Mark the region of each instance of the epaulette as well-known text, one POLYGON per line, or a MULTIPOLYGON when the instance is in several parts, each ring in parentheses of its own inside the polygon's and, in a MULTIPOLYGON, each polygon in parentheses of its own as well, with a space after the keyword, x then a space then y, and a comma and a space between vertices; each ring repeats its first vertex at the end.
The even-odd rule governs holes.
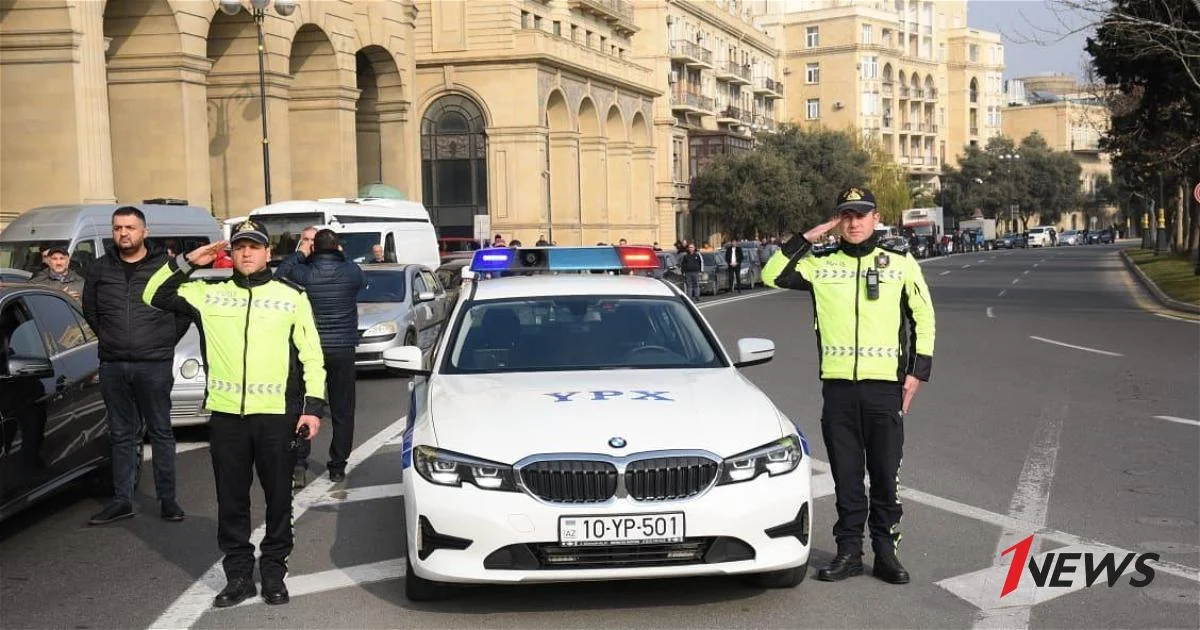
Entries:
POLYGON ((890 245, 881 244, 876 245, 881 249, 902 256, 902 257, 907 255, 907 250, 902 248, 890 245))
POLYGON ((280 277, 275 279, 280 282, 280 283, 293 289, 300 293, 305 293, 305 288, 301 285, 287 278, 280 277))

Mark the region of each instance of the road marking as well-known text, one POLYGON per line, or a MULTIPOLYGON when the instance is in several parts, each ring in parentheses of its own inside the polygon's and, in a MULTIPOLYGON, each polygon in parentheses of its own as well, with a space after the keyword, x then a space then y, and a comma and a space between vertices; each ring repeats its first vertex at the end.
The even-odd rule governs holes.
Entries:
MULTIPOLYGON (((983 259, 981 259, 976 262, 980 263, 984 263, 987 262, 983 259)), ((994 256, 992 259, 993 260, 995 260, 994 256)))
POLYGON ((1166 416, 1161 415, 1157 416, 1153 416, 1154 418, 1170 422, 1191 425, 1196 426, 1200 426, 1200 421, 1172 416, 1166 416))
POLYGON ((1015 285, 1016 284, 1019 282, 1020 278, 1016 278, 1012 280, 1011 284, 1015 285))
MULTIPOLYGON (((206 442, 188 442, 184 443, 176 442, 175 454, 180 454, 206 448, 210 445, 206 442)), ((152 445, 146 445, 143 450, 142 461, 152 461, 152 445)))
POLYGON ((1188 318, 1175 316, 1162 313, 1154 313, 1154 315, 1167 319, 1186 322, 1194 324, 1200 324, 1200 320, 1190 319, 1188 318))
POLYGON ((995 318, 995 316, 993 312, 993 307, 987 307, 986 312, 988 318, 995 318))
POLYGON ((997 297, 1002 297, 1006 294, 1007 290, 1008 289, 1005 289, 1000 291, 997 297))
MULTIPOLYGON (((1008 508, 1008 516, 1031 524, 1040 529, 1046 525, 1049 500, 1060 443, 1062 429, 1067 412, 1066 403, 1061 399, 1047 410, 1027 454, 1008 508)), ((976 618, 973 628, 1025 628, 1029 626, 1030 608, 1036 603, 1033 598, 1023 597, 1006 603, 1005 609, 999 612, 985 608, 976 618)), ((995 554, 1005 574, 1013 556, 1002 553, 1030 534, 1027 528, 1004 528, 996 546, 995 554)), ((998 596, 1002 582, 994 584, 985 584, 998 596)))
MULTIPOLYGON (((207 570, 204 575, 175 600, 149 627, 154 628, 191 628, 212 606, 212 599, 224 586, 226 582, 221 564, 219 560, 207 570)), ((406 427, 407 417, 402 417, 377 433, 351 452, 347 462, 347 472, 352 471, 354 467, 372 454, 406 427)), ((311 505, 320 501, 334 485, 325 473, 293 496, 293 522, 297 521, 311 505)), ((264 536, 265 524, 259 526, 251 535, 251 543, 257 547, 264 536)))
POLYGON ((948 270, 944 271, 939 274, 940 276, 944 276, 950 274, 951 272, 951 270, 948 270))
POLYGON ((1042 342, 1065 347, 1086 351, 1108 356, 1121 357, 1123 354, 1102 350, 1081 346, 1071 344, 1063 342, 1052 340, 1037 336, 1030 336, 1030 338, 1042 342))
POLYGON ((769 289, 747 295, 723 298, 715 301, 701 302, 696 308, 703 309, 713 306, 717 306, 730 303, 762 297, 770 295, 774 295, 785 291, 785 289, 769 289))
POLYGON ((1027 270, 1023 271, 1022 275, 1028 275, 1030 272, 1030 270, 1027 270))
POLYGON ((1033 266, 1035 268, 1037 268, 1038 267, 1040 263, 1034 263, 1033 266))
MULTIPOLYGON (((971 265, 969 264, 965 264, 960 267, 962 269, 967 269, 971 267, 971 265)), ((979 261, 982 262, 984 261, 979 261)))
MULTIPOLYGON (((297 576, 288 576, 287 585, 290 597, 314 594, 340 589, 402 578, 406 572, 405 558, 401 557, 373 563, 358 565, 297 576)), ((260 598, 254 597, 241 603, 236 607, 242 607, 263 603, 260 598)))
POLYGON ((309 504, 310 508, 337 506, 354 502, 403 497, 403 484, 398 482, 393 484, 384 484, 337 490, 332 491, 327 495, 314 500, 309 504))

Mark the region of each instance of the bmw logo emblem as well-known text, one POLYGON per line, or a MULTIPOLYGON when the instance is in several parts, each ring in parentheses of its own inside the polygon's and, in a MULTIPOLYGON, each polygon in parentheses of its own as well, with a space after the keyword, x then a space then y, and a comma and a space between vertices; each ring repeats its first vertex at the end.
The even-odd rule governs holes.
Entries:
POLYGON ((626 440, 620 437, 613 437, 608 442, 609 446, 613 448, 624 448, 627 444, 626 440))

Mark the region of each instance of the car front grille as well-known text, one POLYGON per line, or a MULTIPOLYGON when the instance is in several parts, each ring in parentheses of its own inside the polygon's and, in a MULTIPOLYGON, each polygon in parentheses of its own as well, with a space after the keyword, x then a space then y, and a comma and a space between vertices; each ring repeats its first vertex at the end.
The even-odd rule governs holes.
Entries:
POLYGON ((522 483, 534 495, 546 501, 561 503, 597 503, 606 501, 614 496, 617 488, 618 476, 616 467, 609 462, 582 460, 545 460, 531 463, 523 467, 520 472, 522 483))
POLYGON ((203 407, 204 401, 202 399, 194 401, 172 401, 170 413, 170 418, 175 419, 183 419, 192 418, 200 416, 209 416, 208 412, 203 407))
POLYGON ((619 545, 588 547, 568 547, 555 544, 532 544, 534 554, 542 569, 618 568, 702 564, 713 537, 687 539, 681 542, 674 543, 639 545, 619 545))
POLYGON ((682 499, 694 496, 706 490, 716 478, 719 468, 719 463, 707 458, 695 456, 681 456, 679 457, 665 457, 633 461, 626 466, 625 479, 626 490, 631 498, 641 501, 656 501, 682 499))

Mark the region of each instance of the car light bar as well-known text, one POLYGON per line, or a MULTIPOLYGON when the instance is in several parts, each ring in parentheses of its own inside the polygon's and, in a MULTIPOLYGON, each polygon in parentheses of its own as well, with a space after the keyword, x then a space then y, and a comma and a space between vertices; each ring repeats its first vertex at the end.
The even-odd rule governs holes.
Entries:
POLYGON ((597 246, 591 247, 494 248, 482 249, 475 252, 470 267, 471 271, 481 273, 511 271, 605 271, 658 269, 657 257, 652 247, 638 246, 597 246))

